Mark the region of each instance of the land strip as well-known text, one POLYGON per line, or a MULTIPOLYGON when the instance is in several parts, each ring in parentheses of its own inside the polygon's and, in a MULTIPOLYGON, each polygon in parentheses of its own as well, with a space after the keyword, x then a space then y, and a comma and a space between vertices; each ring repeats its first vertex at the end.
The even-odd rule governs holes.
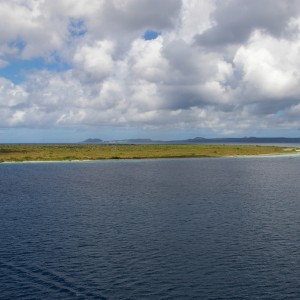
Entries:
POLYGON ((120 159, 166 158, 204 157, 218 157, 241 156, 257 155, 292 154, 299 153, 296 148, 292 148, 272 146, 246 145, 153 145, 128 145, 110 144, 100 145, 78 144, 0 144, 0 162, 46 161, 62 161, 85 160, 120 159))

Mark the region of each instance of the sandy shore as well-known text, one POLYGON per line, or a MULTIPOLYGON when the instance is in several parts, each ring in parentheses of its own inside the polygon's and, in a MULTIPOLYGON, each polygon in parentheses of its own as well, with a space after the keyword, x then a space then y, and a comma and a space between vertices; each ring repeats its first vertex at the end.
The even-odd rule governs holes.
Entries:
POLYGON ((268 158, 283 157, 300 157, 300 153, 298 153, 300 152, 296 153, 284 154, 286 153, 280 154, 282 153, 276 154, 267 154, 251 155, 245 155, 229 156, 224 156, 224 157, 241 158, 251 158, 264 157, 268 158))
POLYGON ((14 164, 23 163, 21 164, 28 163, 34 164, 37 163, 70 163, 87 162, 98 161, 96 160, 56 160, 58 161, 54 160, 50 161, 46 160, 45 161, 41 160, 39 161, 6 161, 0 162, 0 164, 14 164))

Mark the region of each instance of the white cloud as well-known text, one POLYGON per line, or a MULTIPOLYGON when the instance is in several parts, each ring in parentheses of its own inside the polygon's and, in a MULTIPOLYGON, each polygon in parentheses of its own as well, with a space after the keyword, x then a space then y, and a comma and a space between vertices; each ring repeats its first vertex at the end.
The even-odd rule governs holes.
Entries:
POLYGON ((87 80, 101 80, 106 77, 110 76, 114 68, 114 62, 112 56, 114 52, 114 44, 112 41, 105 40, 101 41, 95 41, 93 45, 83 45, 79 47, 76 51, 73 59, 74 65, 83 75, 88 77, 87 80))
POLYGON ((20 86, 14 84, 8 80, 0 77, 0 107, 8 107, 12 108, 23 104, 27 101, 28 94, 25 89, 20 86))
POLYGON ((138 39, 134 41, 130 50, 128 54, 128 62, 131 67, 132 73, 136 78, 142 78, 149 81, 158 82, 165 79, 167 74, 168 68, 168 62, 162 53, 163 45, 163 38, 161 37, 156 38, 158 39, 146 41, 142 39, 138 39))
POLYGON ((201 34, 208 29, 213 26, 213 21, 211 18, 211 14, 215 8, 215 1, 197 0, 182 0, 182 7, 180 17, 178 20, 178 25, 176 32, 174 32, 172 37, 183 39, 186 43, 192 43, 195 36, 201 34))
POLYGON ((45 9, 43 1, 2 1, 0 3, 0 43, 6 47, 18 50, 16 54, 22 58, 27 59, 39 56, 48 56, 53 51, 57 51, 63 48, 67 32, 67 18, 65 15, 62 19, 60 16, 51 14, 51 12, 45 9))
POLYGON ((284 101, 284 98, 293 98, 299 102, 300 67, 299 52, 300 40, 293 41, 282 39, 277 39, 257 30, 250 39, 248 43, 240 47, 236 53, 234 60, 235 65, 243 75, 242 84, 246 91, 248 99, 252 101, 258 100, 267 101, 284 101))
POLYGON ((295 128, 299 125, 300 59, 299 51, 300 47, 300 6, 296 0, 283 4, 278 0, 273 0, 273 10, 266 8, 261 9, 261 2, 256 0, 242 4, 238 1, 154 0, 90 0, 88 6, 85 0, 43 0, 0 0, 0 68, 13 66, 16 61, 23 61, 42 57, 54 64, 58 61, 69 66, 67 71, 63 68, 59 71, 51 69, 26 70, 24 81, 16 85, 7 78, 0 78, 0 123, 2 127, 8 126, 13 127, 115 126, 156 128, 209 129, 217 133, 230 134, 269 128, 295 128), (162 32, 156 39, 145 41, 143 37, 144 32, 149 29, 162 32), (245 11, 251 12, 245 16, 245 11))

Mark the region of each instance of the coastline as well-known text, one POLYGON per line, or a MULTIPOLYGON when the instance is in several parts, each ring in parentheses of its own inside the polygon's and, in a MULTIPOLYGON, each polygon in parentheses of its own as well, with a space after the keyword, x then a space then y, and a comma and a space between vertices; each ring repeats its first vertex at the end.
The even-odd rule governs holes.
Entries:
POLYGON ((187 156, 165 157, 153 157, 131 158, 114 158, 92 159, 85 159, 79 160, 81 159, 69 160, 34 160, 12 161, 4 161, 0 162, 0 164, 31 164, 64 163, 83 163, 92 162, 125 161, 131 161, 135 160, 140 161, 150 160, 154 160, 185 159, 215 159, 230 158, 235 159, 242 158, 240 159, 249 158, 278 158, 282 157, 287 158, 295 158, 300 157, 300 152, 296 153, 277 153, 265 154, 243 155, 235 155, 213 156, 187 156))
POLYGON ((0 145, 0 163, 47 163, 70 162, 88 162, 93 161, 116 160, 170 159, 197 158, 216 158, 235 157, 233 158, 252 157, 293 156, 300 155, 299 148, 270 146, 250 145, 141 145, 73 145, 69 144, 55 145, 45 145, 38 144, 34 145, 0 145))

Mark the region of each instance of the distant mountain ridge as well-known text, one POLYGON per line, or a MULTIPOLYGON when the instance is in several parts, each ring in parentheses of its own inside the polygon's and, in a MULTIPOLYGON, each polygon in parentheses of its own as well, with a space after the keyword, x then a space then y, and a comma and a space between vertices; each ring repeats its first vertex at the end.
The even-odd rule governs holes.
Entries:
POLYGON ((102 143, 103 141, 101 139, 95 138, 90 138, 84 141, 83 142, 83 143, 92 144, 102 143))
POLYGON ((269 143, 287 143, 285 144, 294 143, 300 143, 300 138, 275 137, 252 137, 230 138, 211 138, 195 137, 195 138, 180 140, 170 140, 166 141, 158 140, 154 140, 146 138, 129 139, 115 140, 111 140, 105 141, 101 139, 95 138, 90 138, 80 143, 89 144, 197 144, 220 143, 248 143, 253 144, 258 143, 256 144, 269 143))
POLYGON ((94 138, 90 138, 80 143, 89 144, 147 144, 158 143, 161 141, 153 141, 152 139, 142 138, 133 139, 115 140, 111 140, 103 141, 102 139, 94 138))

